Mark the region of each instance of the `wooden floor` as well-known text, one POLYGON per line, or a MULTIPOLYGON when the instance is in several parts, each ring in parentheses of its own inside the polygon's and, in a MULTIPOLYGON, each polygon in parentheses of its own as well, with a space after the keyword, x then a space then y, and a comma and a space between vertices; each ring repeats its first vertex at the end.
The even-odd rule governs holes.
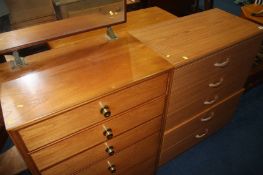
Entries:
POLYGON ((1 155, 0 156, 0 174, 3 175, 14 175, 26 169, 28 169, 27 168, 23 160, 17 150, 15 146, 14 146, 7 151, 1 155))

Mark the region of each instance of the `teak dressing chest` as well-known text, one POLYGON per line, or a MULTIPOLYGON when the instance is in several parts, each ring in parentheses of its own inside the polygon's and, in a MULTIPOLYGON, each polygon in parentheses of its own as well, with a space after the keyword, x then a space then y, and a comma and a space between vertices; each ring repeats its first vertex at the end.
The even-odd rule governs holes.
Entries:
POLYGON ((214 9, 181 18, 174 19, 131 32, 134 36, 161 55, 165 59, 169 61, 175 68, 169 101, 164 134, 159 164, 161 165, 205 138, 225 125, 231 118, 241 95, 243 91, 243 87, 254 59, 256 55, 262 40, 262 28, 256 24, 247 21, 218 9, 214 9))
MULTIPOLYGON (((172 19, 149 26, 143 26, 136 28, 125 28, 119 33, 120 39, 111 43, 94 35, 81 42, 33 55, 26 58, 29 66, 17 74, 6 73, 6 67, 0 69, 8 78, 1 80, 1 103, 6 126, 9 134, 25 160, 30 170, 34 174, 54 175, 63 174, 104 175, 114 173, 123 175, 154 174, 158 164, 161 165, 225 125, 231 118, 243 89, 242 87, 262 38, 262 33, 258 26, 249 22, 216 9, 177 19, 172 19)), ((63 44, 63 39, 58 42, 63 44)))
POLYGON ((2 84, 1 103, 6 126, 10 135, 25 159, 33 174, 99 174, 110 174, 116 172, 120 174, 136 174, 145 171, 145 166, 150 174, 154 173, 160 145, 161 129, 165 112, 166 100, 168 93, 169 78, 171 73, 172 66, 155 53, 128 34, 124 32, 117 41, 111 42, 105 40, 95 41, 90 45, 86 42, 65 48, 55 49, 31 56, 27 59, 41 59, 45 60, 42 67, 36 71, 16 79, 2 84))

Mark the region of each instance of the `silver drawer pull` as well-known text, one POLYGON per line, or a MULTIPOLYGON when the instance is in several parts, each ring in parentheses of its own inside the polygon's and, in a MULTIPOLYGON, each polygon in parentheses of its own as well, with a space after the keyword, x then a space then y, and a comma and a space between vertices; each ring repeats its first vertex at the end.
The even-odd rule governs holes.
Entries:
POLYGON ((208 133, 208 129, 205 129, 204 133, 195 135, 195 138, 199 139, 205 137, 208 133))
POLYGON ((213 104, 217 101, 218 97, 217 95, 213 97, 215 98, 214 99, 210 101, 205 101, 204 103, 205 105, 209 105, 213 104))
POLYGON ((223 78, 219 78, 221 79, 217 82, 215 83, 211 83, 210 82, 209 87, 214 88, 218 87, 223 83, 224 79, 223 78))
POLYGON ((211 112, 209 116, 208 117, 204 117, 200 119, 202 123, 203 122, 206 122, 210 120, 214 117, 214 112, 211 112))
POLYGON ((223 67, 227 66, 230 61, 230 58, 227 58, 224 62, 218 63, 214 63, 214 66, 217 67, 223 67))

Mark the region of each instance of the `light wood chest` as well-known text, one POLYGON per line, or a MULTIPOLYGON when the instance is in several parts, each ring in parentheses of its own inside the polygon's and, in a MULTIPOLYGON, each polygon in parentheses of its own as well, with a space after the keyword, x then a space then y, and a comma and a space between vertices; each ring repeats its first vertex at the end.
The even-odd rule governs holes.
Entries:
MULTIPOLYGON (((161 140, 161 131, 167 105, 168 89, 172 72, 172 65, 145 46, 129 34, 123 33, 118 41, 110 42, 106 40, 95 47, 89 47, 84 43, 67 47, 65 54, 65 48, 55 49, 27 57, 28 61, 38 58, 43 62, 32 63, 30 68, 37 67, 36 71, 30 73, 13 80, 4 82, 1 91, 1 103, 6 126, 9 133, 22 155, 32 173, 45 175, 88 174, 96 175, 107 174, 135 174, 146 171, 150 174, 155 173, 161 140), (49 64, 47 70, 44 64, 49 64), (52 63, 47 62, 52 59, 52 63)), ((96 40, 92 43, 96 45, 96 40)))
POLYGON ((173 79, 168 105, 168 109, 159 164, 161 165, 165 163, 216 131, 230 121, 237 105, 240 94, 243 92, 243 86, 247 77, 253 61, 262 40, 262 34, 260 26, 217 9, 213 9, 208 11, 173 20, 168 21, 147 27, 143 29, 131 31, 131 33, 148 46, 159 53, 165 59, 174 65, 175 69, 173 79))

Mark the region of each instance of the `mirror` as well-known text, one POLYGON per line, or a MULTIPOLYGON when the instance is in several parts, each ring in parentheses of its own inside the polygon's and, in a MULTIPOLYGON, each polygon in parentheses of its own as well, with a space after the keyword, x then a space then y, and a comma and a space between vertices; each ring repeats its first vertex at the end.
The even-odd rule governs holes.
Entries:
POLYGON ((2 9, 6 5, 9 12, 10 25, 9 29, 13 30, 15 29, 19 29, 43 23, 45 23, 83 15, 90 15, 90 20, 86 22, 96 21, 96 22, 100 21, 101 26, 112 25, 118 23, 125 22, 126 18, 125 14, 126 8, 126 2, 123 0, 18 0, 0 0, 0 4, 2 9))
MULTIPOLYGON (((0 31, 0 32, 4 32, 8 29, 15 29, 12 31, 0 34, 0 55, 8 53, 20 52, 22 49, 41 44, 43 44, 49 41, 76 34, 100 28, 107 27, 107 35, 109 39, 115 39, 117 38, 111 27, 113 25, 126 22, 126 0, 18 0, 0 0, 0 16, 2 8, 7 13, 9 8, 9 14, 3 16, 5 19, 5 26, 4 31, 0 31), (10 20, 10 26, 6 27, 8 24, 8 17, 10 20)), ((0 21, 2 27, 2 17, 0 21)))

